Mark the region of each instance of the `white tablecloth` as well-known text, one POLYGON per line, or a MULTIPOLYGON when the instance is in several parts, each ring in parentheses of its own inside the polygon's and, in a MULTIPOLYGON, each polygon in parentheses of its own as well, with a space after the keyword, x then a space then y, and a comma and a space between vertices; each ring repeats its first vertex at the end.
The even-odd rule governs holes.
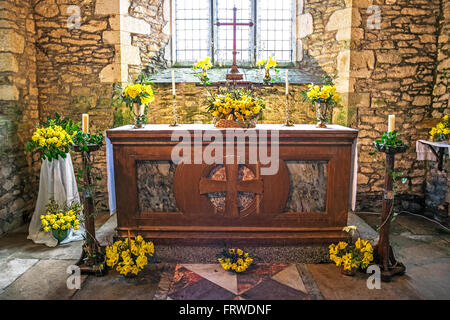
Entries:
MULTIPOLYGON (((46 206, 50 199, 54 199, 61 207, 65 204, 69 205, 74 202, 80 203, 76 179, 74 173, 71 157, 69 153, 65 159, 61 158, 51 161, 43 160, 40 173, 39 191, 36 206, 29 227, 29 234, 27 238, 38 244, 44 244, 50 247, 56 246, 59 242, 53 237, 51 232, 40 231, 41 225, 40 216, 45 213, 46 206)), ((82 223, 78 231, 71 229, 66 239, 61 242, 62 244, 74 241, 84 240, 85 230, 82 223)))
POLYGON ((433 147, 436 152, 438 152, 440 147, 441 148, 446 148, 447 150, 447 154, 450 154, 450 145, 446 142, 434 142, 423 140, 419 140, 416 142, 416 146, 417 160, 425 160, 438 161, 438 160, 436 156, 430 148, 431 147, 433 147))

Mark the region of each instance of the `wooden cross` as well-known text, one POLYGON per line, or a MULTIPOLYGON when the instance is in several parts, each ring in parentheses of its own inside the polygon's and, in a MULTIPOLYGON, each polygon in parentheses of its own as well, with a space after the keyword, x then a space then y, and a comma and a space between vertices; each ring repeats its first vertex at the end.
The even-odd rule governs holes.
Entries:
POLYGON ((244 192, 262 194, 263 192, 263 182, 261 179, 245 180, 238 180, 238 176, 239 164, 225 164, 226 176, 226 181, 215 180, 203 177, 200 180, 199 188, 200 194, 204 194, 216 192, 226 192, 225 209, 225 216, 236 218, 239 217, 239 212, 237 202, 237 198, 238 192, 244 192))
POLYGON ((235 6, 233 9, 233 22, 231 23, 225 23, 217 22, 216 25, 219 26, 233 26, 233 52, 232 50, 233 58, 233 63, 232 67, 230 71, 226 76, 227 81, 228 80, 242 80, 243 76, 239 71, 236 64, 236 56, 237 52, 236 47, 236 34, 237 26, 248 26, 252 27, 254 22, 250 21, 249 23, 237 23, 236 12, 237 14, 237 9, 235 6))

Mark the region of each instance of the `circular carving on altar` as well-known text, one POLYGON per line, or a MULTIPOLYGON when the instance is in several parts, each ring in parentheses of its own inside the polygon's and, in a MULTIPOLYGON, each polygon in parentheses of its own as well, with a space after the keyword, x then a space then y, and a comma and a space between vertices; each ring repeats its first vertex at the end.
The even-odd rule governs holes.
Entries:
POLYGON ((264 225, 267 220, 282 213, 288 199, 290 182, 287 168, 283 160, 279 160, 279 170, 273 175, 261 175, 262 169, 259 164, 178 164, 174 175, 173 190, 177 206, 187 219, 194 219, 198 225, 225 225, 237 223, 239 219, 252 220, 254 225, 264 225))
MULTIPOLYGON (((252 192, 238 191, 236 199, 238 209, 239 217, 245 217, 252 213, 255 209, 257 194, 252 192)), ((217 192, 212 192, 206 194, 215 209, 215 213, 224 216, 226 208, 226 197, 227 195, 225 191, 221 191, 217 192)), ((208 179, 226 182, 226 167, 223 165, 218 165, 213 168, 207 176, 208 179)), ((238 167, 238 174, 237 181, 248 181, 256 179, 255 173, 246 165, 240 164, 238 167)))

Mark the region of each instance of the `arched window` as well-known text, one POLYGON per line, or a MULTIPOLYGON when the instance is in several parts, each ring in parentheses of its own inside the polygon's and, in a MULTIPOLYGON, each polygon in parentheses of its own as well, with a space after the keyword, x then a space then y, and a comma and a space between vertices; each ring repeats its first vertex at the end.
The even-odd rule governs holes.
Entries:
POLYGON ((210 56, 215 65, 230 65, 232 60, 233 38, 233 26, 217 26, 217 22, 233 22, 233 6, 237 7, 237 21, 245 23, 252 21, 254 26, 241 26, 237 28, 236 43, 238 53, 237 60, 240 65, 254 65, 256 61, 271 55, 281 63, 291 64, 295 62, 296 0, 185 0, 174 0, 174 40, 173 61, 179 65, 188 65, 205 56, 210 56))

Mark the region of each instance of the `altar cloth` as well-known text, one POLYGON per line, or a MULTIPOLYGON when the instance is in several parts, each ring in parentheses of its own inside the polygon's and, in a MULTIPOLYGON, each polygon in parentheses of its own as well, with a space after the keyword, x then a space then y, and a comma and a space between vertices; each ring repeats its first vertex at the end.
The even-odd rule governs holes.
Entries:
MULTIPOLYGON (((217 128, 212 124, 183 124, 173 127, 167 124, 149 124, 135 130, 134 125, 127 125, 110 129, 109 130, 120 131, 124 130, 137 132, 148 131, 177 131, 186 130, 190 131, 197 130, 227 130, 223 128, 217 128)), ((106 149, 107 171, 108 176, 107 181, 109 200, 110 213, 112 214, 116 212, 116 200, 114 174, 114 167, 113 148, 110 140, 107 136, 107 132, 105 130, 106 149)), ((338 125, 328 125, 328 128, 316 128, 316 126, 311 124, 304 124, 288 127, 278 124, 258 124, 256 129, 261 130, 278 130, 287 131, 294 130, 317 131, 325 133, 337 130, 350 131, 358 131, 354 129, 338 125)), ((357 183, 358 161, 358 157, 357 138, 355 138, 352 147, 352 158, 350 191, 349 195, 350 209, 355 211, 356 205, 357 183)), ((237 130, 247 130, 238 128, 237 130)), ((255 129, 247 129, 251 131, 255 129)))
POLYGON ((435 149, 437 152, 436 148, 446 148, 447 150, 447 154, 450 154, 450 145, 446 142, 434 142, 423 140, 419 140, 417 141, 416 142, 416 146, 417 160, 421 161, 426 160, 434 161, 438 161, 438 160, 435 154, 430 148, 431 147, 435 149))

